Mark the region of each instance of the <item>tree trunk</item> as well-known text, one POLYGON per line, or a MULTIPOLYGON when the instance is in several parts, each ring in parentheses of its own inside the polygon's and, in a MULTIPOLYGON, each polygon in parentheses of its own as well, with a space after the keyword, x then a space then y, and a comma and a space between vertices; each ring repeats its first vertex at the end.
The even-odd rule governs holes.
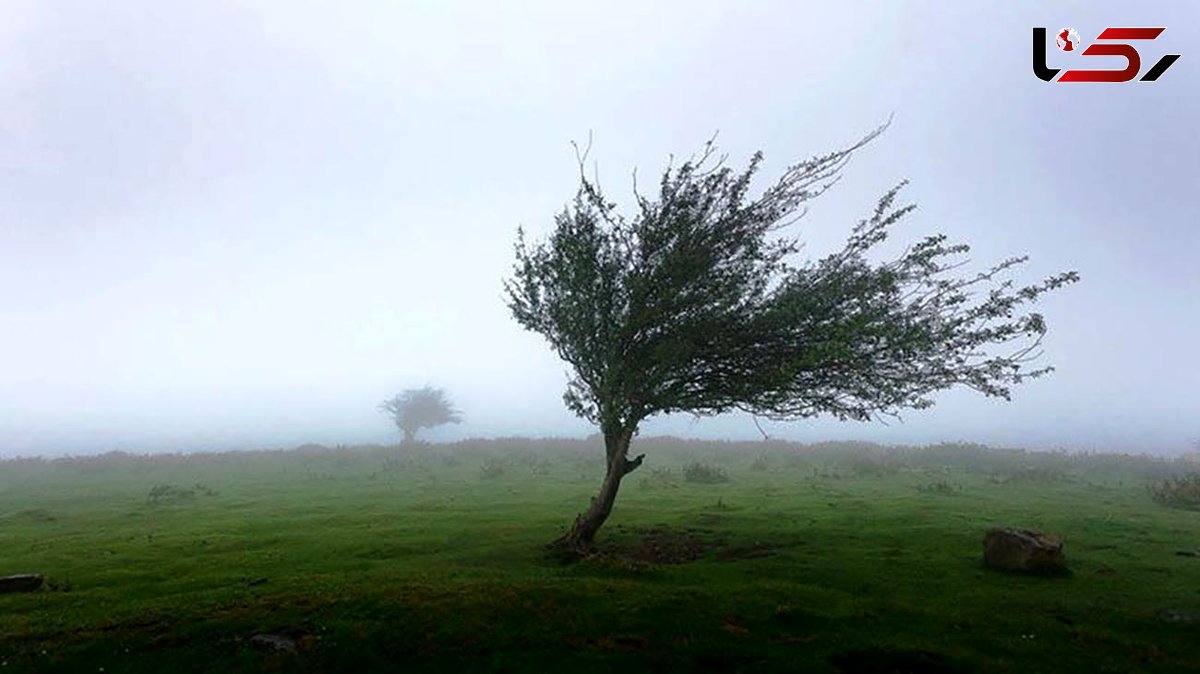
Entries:
POLYGON ((551 544, 552 548, 576 556, 586 554, 592 547, 595 535, 610 515, 622 478, 641 465, 645 455, 640 455, 631 461, 626 458, 634 430, 630 428, 605 429, 605 442, 607 461, 606 475, 598 495, 592 499, 590 506, 585 512, 579 514, 571 528, 566 534, 551 544))
POLYGON ((405 444, 410 444, 414 441, 416 429, 408 428, 402 429, 404 435, 403 442, 405 444))

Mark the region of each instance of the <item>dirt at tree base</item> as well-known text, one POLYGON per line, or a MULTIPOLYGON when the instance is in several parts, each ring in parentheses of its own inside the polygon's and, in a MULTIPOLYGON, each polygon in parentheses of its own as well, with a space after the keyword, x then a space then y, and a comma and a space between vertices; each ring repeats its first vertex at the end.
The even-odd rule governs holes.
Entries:
POLYGON ((734 545, 715 535, 711 529, 689 527, 675 528, 662 526, 646 528, 628 528, 618 524, 612 528, 622 534, 631 533, 637 537, 635 541, 610 542, 598 544, 589 557, 604 560, 615 560, 640 564, 679 565, 695 561, 712 553, 719 561, 734 561, 764 558, 776 554, 780 546, 771 542, 759 541, 734 545))

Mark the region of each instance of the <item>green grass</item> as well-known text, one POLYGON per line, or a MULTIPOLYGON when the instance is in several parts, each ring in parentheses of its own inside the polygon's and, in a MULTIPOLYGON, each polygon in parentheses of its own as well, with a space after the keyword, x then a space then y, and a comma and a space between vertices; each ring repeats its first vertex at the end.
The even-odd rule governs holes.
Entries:
POLYGON ((666 439, 638 441, 647 464, 626 479, 613 516, 601 535, 609 554, 569 566, 545 558, 543 548, 583 506, 601 481, 601 451, 593 441, 495 441, 407 449, 362 448, 143 458, 116 454, 92 459, 0 461, 0 573, 41 572, 55 588, 24 595, 0 595, 0 671, 32 671, 595 671, 911 671, 1065 672, 1194 671, 1200 662, 1200 559, 1175 553, 1200 547, 1200 512, 1156 504, 1146 486, 1187 470, 1186 465, 1140 458, 990 451, 963 445, 900 451, 862 445, 793 446, 782 443, 693 443, 666 439), (1064 537, 1072 576, 1034 579, 986 571, 981 564, 982 534, 992 525, 1033 528, 1064 537), (626 558, 646 529, 685 533, 701 547, 699 560, 675 565, 626 558), (296 654, 263 653, 248 642, 257 633, 286 634, 300 645, 296 654), (687 482, 684 469, 697 461, 721 470, 729 482, 687 482))

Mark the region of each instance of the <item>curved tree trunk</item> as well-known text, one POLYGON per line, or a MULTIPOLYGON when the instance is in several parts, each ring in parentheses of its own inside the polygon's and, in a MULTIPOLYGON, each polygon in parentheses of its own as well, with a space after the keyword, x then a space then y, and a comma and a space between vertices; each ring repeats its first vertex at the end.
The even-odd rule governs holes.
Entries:
POLYGON ((610 515, 622 478, 641 465, 645 455, 640 455, 632 461, 627 458, 628 451, 634 428, 618 428, 605 431, 605 442, 607 461, 606 475, 598 495, 593 498, 589 507, 585 512, 579 514, 569 531, 551 544, 552 548, 575 555, 585 555, 592 547, 595 535, 610 515))
POLYGON ((404 436, 403 439, 403 444, 410 444, 414 442, 415 438, 416 428, 403 428, 402 431, 404 436))

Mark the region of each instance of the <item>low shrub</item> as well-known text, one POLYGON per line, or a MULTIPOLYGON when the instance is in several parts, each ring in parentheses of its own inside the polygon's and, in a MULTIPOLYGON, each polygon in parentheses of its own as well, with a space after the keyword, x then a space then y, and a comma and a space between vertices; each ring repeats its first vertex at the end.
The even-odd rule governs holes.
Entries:
POLYGON ((486 479, 493 479, 503 477, 508 471, 509 466, 507 461, 499 458, 490 457, 483 460, 481 467, 481 476, 486 479))
POLYGON ((869 457, 856 457, 847 462, 846 466, 852 475, 859 477, 885 477, 893 475, 899 472, 902 466, 885 458, 869 457))
POLYGON ((677 480, 673 471, 668 467, 650 467, 640 482, 642 486, 650 488, 674 488, 678 486, 677 480))
POLYGON ((1191 472, 1185 474, 1166 478, 1152 483, 1148 487, 1152 498, 1159 503, 1171 507, 1200 510, 1200 472, 1191 472))
POLYGON ((1006 483, 1047 483, 1064 481, 1068 479, 1068 475, 1064 471, 1048 467, 1027 465, 1022 466, 1003 476, 993 476, 990 481, 997 484, 1006 483))
POLYGON ((191 489, 179 487, 168 484, 159 484, 151 488, 148 493, 147 502, 153 505, 159 505, 178 502, 190 499, 195 496, 195 491, 191 489))
POLYGON ((687 482, 708 484, 728 482, 730 478, 726 472, 721 468, 700 462, 693 462, 685 467, 683 472, 684 478, 687 482))
POLYGON ((960 493, 962 489, 961 485, 944 480, 939 480, 918 486, 918 490, 928 493, 943 495, 954 495, 960 493))
POLYGON ((197 483, 190 487, 180 487, 169 484, 158 484, 151 488, 148 493, 147 502, 152 505, 160 505, 190 500, 198 495, 209 496, 216 496, 216 491, 201 483, 197 483))

